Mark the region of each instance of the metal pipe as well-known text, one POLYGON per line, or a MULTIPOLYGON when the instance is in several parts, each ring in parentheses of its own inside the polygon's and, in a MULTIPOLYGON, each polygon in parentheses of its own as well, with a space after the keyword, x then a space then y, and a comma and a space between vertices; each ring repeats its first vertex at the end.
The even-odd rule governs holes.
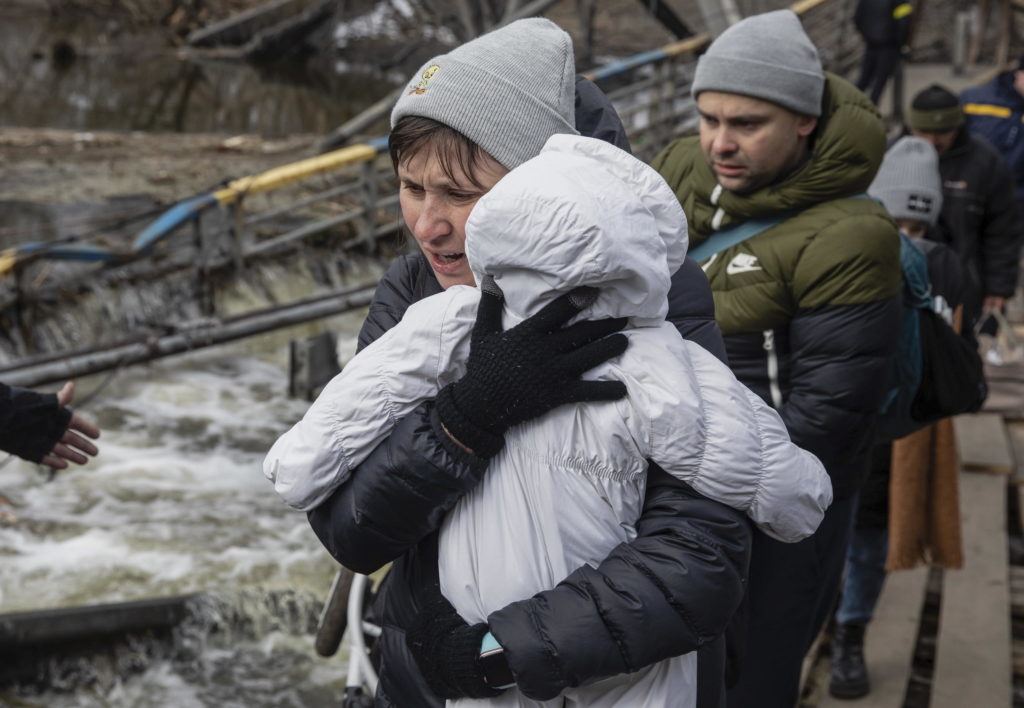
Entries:
POLYGON ((344 224, 362 216, 362 209, 354 208, 347 212, 337 216, 313 222, 281 235, 259 242, 248 247, 245 252, 246 258, 268 252, 290 243, 324 231, 330 228, 344 224))
POLYGON ((279 216, 290 213, 304 207, 341 196, 358 188, 359 184, 354 182, 325 190, 303 199, 269 210, 248 216, 244 221, 247 226, 258 224, 279 216))
POLYGON ((366 684, 370 694, 375 694, 377 683, 377 677, 367 652, 363 635, 361 631, 363 610, 368 579, 365 575, 355 574, 349 591, 347 611, 347 621, 350 640, 350 650, 347 687, 357 687, 366 684))
POLYGON ((347 626, 348 601, 355 572, 341 566, 338 570, 319 618, 315 641, 315 648, 318 654, 323 657, 330 657, 336 653, 347 626))
POLYGON ((375 284, 330 293, 283 306, 265 309, 228 319, 207 321, 189 329, 162 336, 151 337, 146 340, 112 345, 104 350, 86 353, 69 353, 63 360, 38 363, 24 362, 3 372, 3 381, 9 385, 30 387, 67 380, 116 368, 144 362, 191 350, 224 343, 252 335, 333 315, 368 305, 376 288, 375 284))
POLYGON ((114 603, 11 613, 0 615, 0 654, 10 651, 15 652, 42 645, 51 645, 83 640, 93 640, 105 636, 174 628, 188 615, 188 603, 201 595, 187 595, 114 603))

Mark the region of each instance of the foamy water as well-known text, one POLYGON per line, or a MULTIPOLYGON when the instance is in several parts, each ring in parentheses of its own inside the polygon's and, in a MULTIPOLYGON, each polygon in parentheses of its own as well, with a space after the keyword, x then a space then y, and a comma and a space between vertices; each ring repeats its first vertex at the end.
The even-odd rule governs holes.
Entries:
MULTIPOLYGON (((172 656, 143 662, 142 670, 104 677, 71 691, 21 695, 32 706, 298 706, 339 705, 346 663, 339 657, 324 659, 314 654, 312 630, 336 568, 301 515, 284 507, 261 472, 262 458, 276 437, 302 416, 309 403, 287 398, 287 339, 327 327, 339 335, 339 351, 349 355, 365 311, 334 317, 325 324, 295 329, 123 370, 81 413, 101 426, 100 455, 86 466, 57 474, 51 482, 36 466, 16 460, 0 468, 0 492, 12 500, 17 521, 0 525, 0 609, 7 612, 202 592, 218 599, 202 613, 215 632, 193 627, 172 656)), ((79 381, 78 393, 85 396, 101 381, 98 377, 79 381)))

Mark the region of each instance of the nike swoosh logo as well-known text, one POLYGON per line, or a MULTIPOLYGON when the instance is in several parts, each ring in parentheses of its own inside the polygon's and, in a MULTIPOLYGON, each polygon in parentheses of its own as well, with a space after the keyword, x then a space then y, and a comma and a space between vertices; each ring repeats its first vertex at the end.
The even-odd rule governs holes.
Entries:
POLYGON ((752 265, 741 265, 733 263, 729 263, 726 268, 726 274, 731 275, 748 272, 759 271, 764 270, 760 266, 752 265))

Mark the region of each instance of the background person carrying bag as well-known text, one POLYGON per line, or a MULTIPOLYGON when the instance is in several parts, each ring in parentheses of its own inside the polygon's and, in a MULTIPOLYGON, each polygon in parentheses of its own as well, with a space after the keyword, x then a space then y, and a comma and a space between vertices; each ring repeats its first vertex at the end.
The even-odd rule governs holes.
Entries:
POLYGON ((890 405, 884 408, 879 424, 879 440, 886 441, 898 439, 941 419, 979 410, 987 395, 982 361, 974 342, 961 334, 962 305, 954 310, 949 304, 960 302, 965 283, 962 266, 954 252, 945 245, 922 239, 912 239, 901 233, 901 257, 904 281, 903 295, 904 319, 901 329, 901 342, 895 359, 890 405))
POLYGON ((911 415, 916 420, 928 422, 959 414, 974 412, 980 409, 987 395, 987 390, 981 358, 973 343, 956 331, 935 310, 922 310, 920 317, 920 331, 922 355, 922 373, 921 382, 911 408, 911 415))
POLYGON ((868 194, 882 203, 897 222, 901 231, 901 258, 903 317, 901 322, 900 343, 893 364, 890 390, 879 417, 878 442, 894 441, 945 417, 978 411, 987 395, 982 363, 974 344, 961 334, 950 303, 961 303, 966 287, 966 277, 962 263, 950 247, 924 238, 929 229, 934 227, 942 207, 942 192, 937 153, 926 140, 908 136, 896 142, 888 151, 868 194))
POLYGON ((848 552, 842 595, 836 612, 829 693, 848 700, 866 695, 871 688, 864 658, 864 638, 888 571, 912 568, 923 561, 954 569, 962 565, 958 487, 959 466, 952 420, 946 416, 977 410, 986 394, 980 357, 971 342, 959 333, 967 276, 960 258, 947 246, 922 239, 935 225, 942 206, 942 187, 935 148, 920 138, 904 137, 891 147, 867 193, 881 202, 900 225, 903 308, 901 344, 893 364, 895 395, 889 400, 898 402, 880 416, 889 437, 878 436, 867 479, 861 490, 848 552), (898 372, 916 370, 914 386, 898 389, 910 379, 898 372))

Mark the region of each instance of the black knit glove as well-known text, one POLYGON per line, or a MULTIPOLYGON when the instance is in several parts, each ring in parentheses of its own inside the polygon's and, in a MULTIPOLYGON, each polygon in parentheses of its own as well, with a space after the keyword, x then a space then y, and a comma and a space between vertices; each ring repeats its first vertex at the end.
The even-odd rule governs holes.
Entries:
POLYGON ((495 455, 503 445, 503 435, 511 426, 533 419, 561 405, 569 403, 618 400, 626 395, 626 386, 618 381, 593 381, 580 379, 583 373, 624 352, 629 342, 624 334, 615 334, 627 324, 626 318, 578 322, 568 327, 561 326, 594 301, 598 292, 591 288, 578 288, 559 297, 536 314, 509 330, 502 331, 503 294, 492 278, 486 277, 481 286, 481 296, 465 376, 439 391, 436 401, 437 418, 449 436, 483 459, 495 455))
POLYGON ((490 688, 486 683, 478 662, 483 638, 489 629, 486 623, 469 625, 442 594, 439 586, 434 585, 424 593, 420 611, 413 624, 405 633, 406 643, 428 685, 438 697, 452 699, 465 697, 484 698, 498 696, 502 691, 490 688))

